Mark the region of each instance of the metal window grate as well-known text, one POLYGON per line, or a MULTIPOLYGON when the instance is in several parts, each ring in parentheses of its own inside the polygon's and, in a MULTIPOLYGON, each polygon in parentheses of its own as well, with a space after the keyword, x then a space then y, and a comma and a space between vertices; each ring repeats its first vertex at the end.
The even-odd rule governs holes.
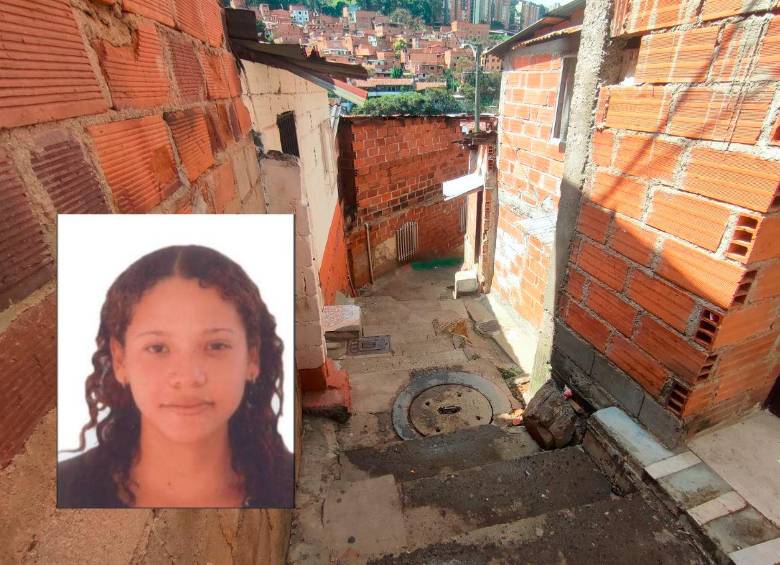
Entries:
POLYGON ((279 131, 282 153, 289 154, 298 157, 300 156, 298 144, 294 112, 290 111, 277 115, 277 126, 279 131))
POLYGON ((418 230, 417 222, 407 222, 400 227, 396 232, 396 242, 398 261, 403 262, 411 258, 417 252, 418 230))

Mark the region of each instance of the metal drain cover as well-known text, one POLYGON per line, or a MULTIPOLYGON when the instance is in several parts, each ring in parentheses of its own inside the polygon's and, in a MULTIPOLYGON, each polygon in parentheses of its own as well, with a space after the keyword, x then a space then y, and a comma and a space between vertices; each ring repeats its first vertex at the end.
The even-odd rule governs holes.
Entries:
POLYGON ((350 340, 347 347, 347 354, 352 355, 380 354, 385 353, 390 353, 390 335, 383 336, 371 336, 350 340))
POLYGON ((500 327, 496 319, 492 319, 487 321, 477 324, 477 328, 480 332, 485 333, 491 333, 499 331, 500 327))
POLYGON ((469 427, 490 423, 493 415, 492 407, 488 399, 481 393, 473 388, 458 384, 435 386, 427 389, 418 395, 413 401, 409 409, 409 419, 411 424, 420 434, 427 436, 450 432, 469 427))
POLYGON ((494 417, 511 411, 511 403, 505 392, 492 382, 476 374, 444 369, 435 369, 416 375, 412 380, 397 396, 392 409, 393 428, 401 439, 408 440, 451 431, 465 427, 491 423, 494 417))

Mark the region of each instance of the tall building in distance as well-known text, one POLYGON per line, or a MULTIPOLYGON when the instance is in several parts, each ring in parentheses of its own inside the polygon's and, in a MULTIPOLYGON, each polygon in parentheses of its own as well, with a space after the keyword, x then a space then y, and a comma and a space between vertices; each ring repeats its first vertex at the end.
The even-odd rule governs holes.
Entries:
POLYGON ((449 14, 450 22, 455 21, 459 21, 472 22, 472 4, 473 0, 448 0, 449 14))
POLYGON ((520 0, 515 7, 516 12, 515 21, 517 29, 522 29, 529 26, 541 18, 544 13, 544 8, 541 6, 532 2, 520 0))
POLYGON ((493 4, 493 12, 491 17, 491 21, 500 21, 504 30, 508 30, 510 27, 511 15, 513 4, 512 0, 492 0, 493 4))

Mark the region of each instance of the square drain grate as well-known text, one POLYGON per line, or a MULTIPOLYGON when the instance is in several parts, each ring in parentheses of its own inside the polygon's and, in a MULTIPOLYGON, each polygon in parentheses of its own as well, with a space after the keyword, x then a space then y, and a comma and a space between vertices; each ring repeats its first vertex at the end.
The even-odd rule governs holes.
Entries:
POLYGON ((347 347, 347 354, 352 355, 380 354, 385 353, 390 353, 390 335, 382 336, 371 336, 350 340, 347 347))

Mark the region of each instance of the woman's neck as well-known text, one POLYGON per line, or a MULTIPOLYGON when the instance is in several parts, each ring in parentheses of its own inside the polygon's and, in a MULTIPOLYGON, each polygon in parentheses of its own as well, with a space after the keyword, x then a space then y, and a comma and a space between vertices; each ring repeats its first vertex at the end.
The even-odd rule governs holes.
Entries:
POLYGON ((131 471, 131 482, 135 497, 135 506, 142 507, 232 507, 241 506, 243 494, 240 478, 232 468, 230 447, 227 427, 196 443, 178 443, 168 440, 153 427, 142 423, 138 455, 131 471))

